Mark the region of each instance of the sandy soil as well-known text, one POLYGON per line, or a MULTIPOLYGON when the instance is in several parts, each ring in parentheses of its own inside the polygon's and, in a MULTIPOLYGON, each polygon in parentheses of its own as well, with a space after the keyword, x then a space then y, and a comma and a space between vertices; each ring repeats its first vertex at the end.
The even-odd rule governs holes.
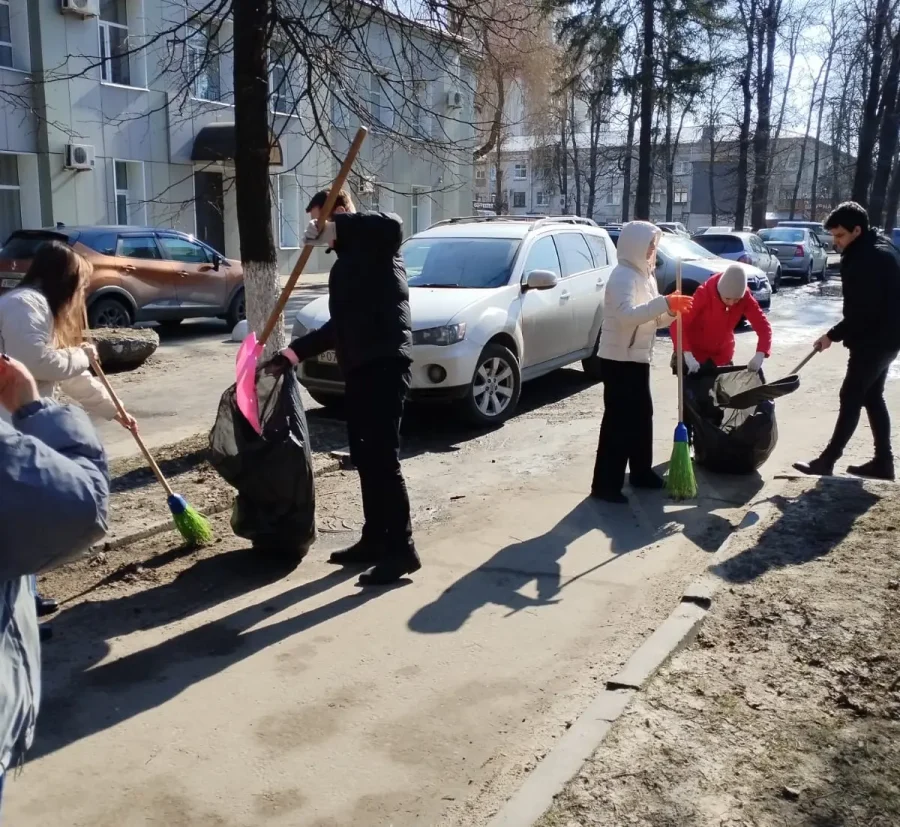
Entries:
POLYGON ((647 825, 651 827, 819 827, 845 825, 880 827, 900 824, 900 602, 897 538, 900 488, 887 484, 791 482, 777 503, 782 513, 753 534, 720 570, 731 585, 722 594, 695 644, 673 660, 638 698, 604 744, 539 823, 540 827, 593 827, 597 825, 647 825))

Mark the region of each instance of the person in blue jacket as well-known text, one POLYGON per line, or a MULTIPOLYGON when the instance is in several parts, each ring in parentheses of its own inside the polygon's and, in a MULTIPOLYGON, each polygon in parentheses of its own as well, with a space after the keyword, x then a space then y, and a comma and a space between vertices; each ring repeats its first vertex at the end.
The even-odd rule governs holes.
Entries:
POLYGON ((0 417, 0 578, 0 752, 0 800, 8 770, 21 762, 33 739, 40 698, 40 642, 31 575, 64 564, 80 554, 105 535, 109 490, 106 455, 86 414, 74 406, 64 406, 40 397, 35 380, 22 364, 0 354, 0 406, 13 417, 10 424, 0 417))

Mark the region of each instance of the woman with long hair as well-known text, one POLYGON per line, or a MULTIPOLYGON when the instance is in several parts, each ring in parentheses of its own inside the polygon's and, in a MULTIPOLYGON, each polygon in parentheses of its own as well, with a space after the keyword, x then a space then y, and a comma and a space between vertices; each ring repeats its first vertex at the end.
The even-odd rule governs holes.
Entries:
MULTIPOLYGON (((36 380, 40 397, 51 398, 60 390, 96 418, 117 421, 130 431, 137 427, 131 415, 120 417, 114 404, 100 382, 91 375, 89 353, 97 354, 92 345, 83 342, 85 294, 93 266, 69 246, 60 242, 52 241, 42 245, 37 251, 26 275, 18 287, 0 298, 0 352, 22 363, 36 380)), ((52 614, 57 608, 56 601, 39 596, 35 590, 38 615, 52 614)), ((9 416, 0 408, 0 417, 9 422, 9 416)))

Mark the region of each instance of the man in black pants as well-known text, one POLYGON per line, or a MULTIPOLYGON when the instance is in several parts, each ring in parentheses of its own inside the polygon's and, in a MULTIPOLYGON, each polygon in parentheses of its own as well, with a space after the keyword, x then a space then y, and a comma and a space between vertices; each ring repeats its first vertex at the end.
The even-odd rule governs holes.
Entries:
POLYGON ((400 423, 411 376, 411 324, 406 271, 399 250, 402 239, 402 223, 395 214, 357 213, 347 192, 341 192, 331 218, 319 235, 315 222, 327 198, 327 190, 316 194, 306 208, 312 219, 304 241, 331 248, 338 255, 329 275, 329 322, 300 338, 271 360, 267 369, 277 374, 302 361, 334 348, 345 379, 348 434, 351 458, 359 473, 365 522, 360 541, 346 550, 333 553, 329 561, 339 565, 373 567, 359 578, 362 584, 376 585, 392 583, 422 567, 412 537, 409 499, 399 460, 400 423))
POLYGON ((897 319, 897 311, 900 306, 900 251, 887 240, 869 227, 868 215, 863 207, 853 202, 847 202, 837 207, 825 222, 825 227, 832 233, 837 249, 842 252, 841 273, 843 284, 843 319, 815 343, 816 350, 825 350, 834 342, 843 342, 849 353, 847 370, 840 394, 840 411, 831 440, 821 455, 809 463, 794 463, 796 469, 806 474, 830 475, 857 427, 862 409, 866 409, 875 442, 875 459, 858 466, 849 466, 848 473, 863 477, 892 480, 895 476, 891 442, 891 423, 884 397, 884 388, 889 368, 900 352, 900 324, 897 319))

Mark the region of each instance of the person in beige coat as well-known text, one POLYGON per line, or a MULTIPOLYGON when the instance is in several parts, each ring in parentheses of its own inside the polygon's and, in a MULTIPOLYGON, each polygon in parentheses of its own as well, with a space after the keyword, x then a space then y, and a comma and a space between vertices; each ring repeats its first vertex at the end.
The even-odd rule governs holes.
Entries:
POLYGON ((622 491, 626 468, 630 466, 629 481, 633 487, 657 489, 663 487, 663 480, 652 470, 653 410, 650 386, 650 367, 658 328, 668 327, 678 312, 685 312, 691 307, 691 298, 676 292, 664 297, 659 295, 655 275, 656 253, 661 232, 655 225, 639 220, 624 225, 617 248, 618 264, 612 272, 606 288, 601 338, 598 353, 604 385, 604 409, 594 470, 591 494, 595 498, 614 503, 627 503, 622 491))
MULTIPOLYGON (((65 244, 53 241, 40 246, 19 287, 0 297, 0 352, 23 364, 36 380, 39 396, 52 399, 61 391, 94 418, 117 421, 129 430, 137 427, 131 415, 121 417, 102 384, 90 372, 89 353, 94 345, 82 343, 85 293, 93 265, 65 244)), ((42 616, 56 612, 57 601, 38 595, 33 581, 38 614, 42 616)), ((0 418, 7 422, 12 420, 1 407, 0 418)))

